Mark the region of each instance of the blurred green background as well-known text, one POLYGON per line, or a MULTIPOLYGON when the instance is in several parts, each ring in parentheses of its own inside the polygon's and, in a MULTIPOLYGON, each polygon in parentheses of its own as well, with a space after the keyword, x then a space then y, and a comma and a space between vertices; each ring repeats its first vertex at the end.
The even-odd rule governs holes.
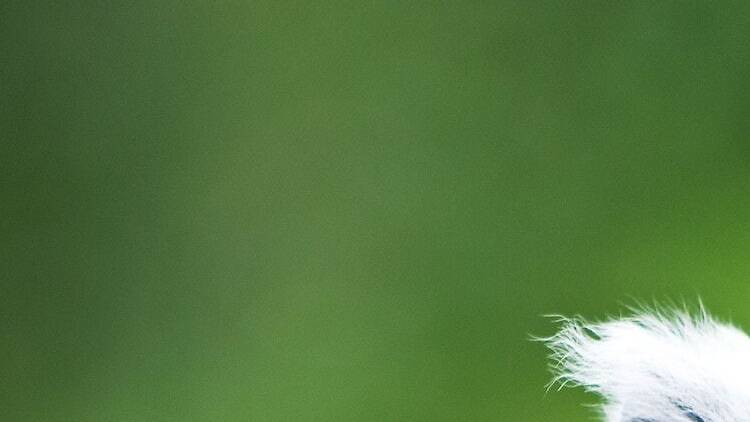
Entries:
POLYGON ((478 1, 474 2, 217 1, 91 2, 4 1, 0 7, 0 139, 1 421, 589 421, 593 398, 578 391, 546 392, 546 350, 528 336, 552 334, 555 326, 541 314, 560 313, 602 318, 635 299, 703 299, 712 312, 750 328, 750 224, 750 95, 749 3, 737 2, 478 1))

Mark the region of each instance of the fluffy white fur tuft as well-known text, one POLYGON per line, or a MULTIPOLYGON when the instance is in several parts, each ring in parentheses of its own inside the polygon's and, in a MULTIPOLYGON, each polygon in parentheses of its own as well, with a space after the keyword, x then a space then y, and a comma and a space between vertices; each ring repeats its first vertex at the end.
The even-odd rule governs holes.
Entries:
POLYGON ((701 309, 695 316, 683 311, 639 311, 635 315, 600 323, 590 323, 580 319, 560 318, 563 326, 559 333, 545 340, 552 351, 551 357, 556 377, 552 384, 581 386, 601 396, 605 402, 601 409, 606 422, 750 422, 750 339, 740 330, 730 325, 718 322, 701 309))

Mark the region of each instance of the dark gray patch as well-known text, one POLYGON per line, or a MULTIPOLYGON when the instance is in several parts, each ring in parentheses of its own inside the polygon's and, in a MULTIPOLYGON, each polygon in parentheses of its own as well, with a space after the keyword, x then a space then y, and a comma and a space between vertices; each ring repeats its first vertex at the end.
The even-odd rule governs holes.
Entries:
POLYGON ((681 411, 682 411, 687 418, 692 422, 706 422, 706 420, 694 412, 694 411, 691 407, 684 404, 678 401, 673 401, 674 405, 681 411))

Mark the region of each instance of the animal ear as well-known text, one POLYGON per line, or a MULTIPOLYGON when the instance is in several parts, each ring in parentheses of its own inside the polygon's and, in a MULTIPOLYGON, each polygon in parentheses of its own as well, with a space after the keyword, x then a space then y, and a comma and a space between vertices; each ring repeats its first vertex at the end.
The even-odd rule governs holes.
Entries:
POLYGON ((580 319, 561 318, 562 327, 557 334, 545 340, 551 351, 552 366, 556 376, 551 385, 566 386, 580 386, 600 396, 603 401, 601 410, 607 422, 720 422, 750 419, 750 340, 744 333, 730 325, 718 323, 701 310, 696 316, 684 312, 640 312, 633 316, 597 323, 590 323, 580 319))

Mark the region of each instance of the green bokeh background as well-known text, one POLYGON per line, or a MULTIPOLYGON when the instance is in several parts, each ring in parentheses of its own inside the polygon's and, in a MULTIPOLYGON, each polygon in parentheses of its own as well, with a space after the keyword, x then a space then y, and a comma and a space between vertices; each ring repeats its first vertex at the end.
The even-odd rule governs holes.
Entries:
POLYGON ((0 5, 0 282, 0 421, 589 421, 593 397, 577 391, 544 392, 548 377, 543 346, 529 341, 529 334, 548 335, 555 329, 541 314, 560 313, 602 318, 636 299, 702 299, 713 312, 750 328, 750 165, 750 47, 750 4, 743 2, 478 1, 474 2, 215 1, 84 2, 6 1, 0 5))

